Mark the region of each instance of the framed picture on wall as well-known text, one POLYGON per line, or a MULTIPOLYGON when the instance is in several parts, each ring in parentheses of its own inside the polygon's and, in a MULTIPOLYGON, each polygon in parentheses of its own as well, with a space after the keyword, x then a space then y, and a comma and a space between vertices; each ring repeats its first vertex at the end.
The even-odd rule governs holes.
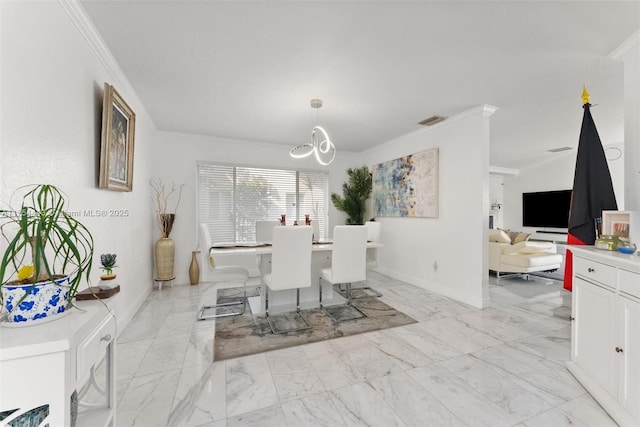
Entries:
POLYGON ((378 164, 373 166, 372 174, 373 188, 372 192, 375 204, 375 216, 388 217, 414 217, 437 218, 439 214, 439 165, 439 151, 437 147, 431 149, 378 164))
POLYGON ((135 114, 112 85, 104 83, 104 92, 102 122, 101 147, 100 165, 99 188, 103 188, 118 191, 132 191, 135 125, 135 114))

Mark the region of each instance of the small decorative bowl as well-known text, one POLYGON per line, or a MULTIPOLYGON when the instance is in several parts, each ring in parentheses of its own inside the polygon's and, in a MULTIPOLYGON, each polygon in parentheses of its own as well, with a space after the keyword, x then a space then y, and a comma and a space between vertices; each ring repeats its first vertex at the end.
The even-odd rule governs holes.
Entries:
POLYGON ((636 252, 637 248, 635 244, 634 243, 626 242, 620 242, 618 245, 617 250, 622 253, 627 254, 633 254, 636 252))

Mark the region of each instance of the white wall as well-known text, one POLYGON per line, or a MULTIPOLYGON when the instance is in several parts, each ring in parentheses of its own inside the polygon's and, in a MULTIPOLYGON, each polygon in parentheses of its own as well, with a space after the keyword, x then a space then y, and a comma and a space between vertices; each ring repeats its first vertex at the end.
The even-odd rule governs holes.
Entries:
MULTIPOLYGON (((528 168, 520 169, 519 175, 505 176, 504 183, 503 228, 531 232, 539 228, 522 227, 522 193, 529 192, 563 190, 572 189, 576 162, 576 150, 562 154, 558 154, 541 163, 537 163, 528 168)), ((616 160, 607 160, 619 209, 624 209, 624 147, 622 143, 607 145, 605 152, 607 156, 613 158, 614 150, 620 149, 622 157, 616 160)), ((558 229, 548 229, 547 231, 567 231, 558 229)))
MULTIPOLYGON (((171 237, 174 241, 176 248, 176 258, 175 265, 176 283, 188 283, 188 270, 192 252, 197 246, 196 201, 196 161, 205 161, 250 166, 329 171, 329 191, 342 194, 342 185, 347 179, 346 168, 362 166, 363 162, 358 163, 361 157, 342 151, 338 142, 336 159, 330 166, 321 166, 312 157, 304 159, 294 159, 289 156, 289 147, 282 145, 176 133, 159 132, 154 144, 152 163, 152 177, 159 178, 166 183, 185 184, 181 203, 178 209, 171 237)), ((329 201, 329 231, 336 225, 344 224, 346 219, 345 214, 336 210, 329 201)), ((154 229, 153 240, 159 239, 160 235, 158 230, 154 229)))
MULTIPOLYGON (((319 166, 314 159, 293 159, 289 157, 287 146, 186 134, 159 132, 154 143, 152 163, 152 178, 160 178, 164 183, 186 184, 171 236, 176 246, 176 260, 175 265, 176 283, 188 283, 188 269, 192 251, 197 248, 196 200, 196 161, 315 170, 329 170, 330 192, 342 193, 342 184, 347 179, 346 168, 374 164, 433 147, 440 148, 440 217, 436 219, 414 218, 377 218, 383 225, 383 247, 379 256, 379 270, 384 273, 479 307, 488 306, 488 277, 485 265, 486 226, 489 207, 488 140, 488 112, 493 109, 477 108, 452 118, 441 124, 397 139, 367 152, 365 156, 342 152, 338 143, 336 160, 328 167, 319 166), (464 252, 464 268, 460 268, 460 252, 464 252), (432 268, 435 261, 438 266, 436 271, 432 268)), ((344 223, 346 216, 330 205, 329 228, 344 223)), ((159 230, 154 230, 153 240, 159 238, 159 230)))
POLYGON ((116 271, 121 287, 117 305, 119 331, 128 322, 151 289, 153 281, 150 253, 152 213, 148 184, 151 143, 155 138, 155 129, 135 95, 121 77, 106 68, 109 58, 101 57, 92 49, 72 19, 73 12, 82 13, 70 2, 13 2, 1 1, 0 6, 0 50, 1 54, 0 77, 0 203, 6 206, 16 188, 33 183, 49 183, 60 187, 69 197, 70 209, 74 211, 124 209, 129 211, 129 217, 93 217, 83 214, 80 219, 91 231, 95 244, 94 268, 91 276, 93 284, 97 284, 101 273, 99 255, 108 252, 118 254, 116 271), (112 83, 137 114, 133 192, 128 194, 97 189, 99 160, 103 85, 105 81, 112 83))
POLYGON ((379 250, 377 269, 381 272, 408 282, 478 307, 485 307, 489 305, 487 261, 487 228, 489 208, 489 117, 495 109, 491 107, 479 107, 449 119, 431 128, 426 128, 396 139, 366 152, 367 164, 372 165, 435 147, 439 148, 439 218, 403 218, 381 217, 375 219, 382 224, 382 240, 384 247, 379 250))
POLYGON ((625 163, 625 210, 640 211, 640 29, 614 51, 611 56, 624 61, 624 99, 625 105, 624 126, 625 141, 624 145, 626 154, 625 163))

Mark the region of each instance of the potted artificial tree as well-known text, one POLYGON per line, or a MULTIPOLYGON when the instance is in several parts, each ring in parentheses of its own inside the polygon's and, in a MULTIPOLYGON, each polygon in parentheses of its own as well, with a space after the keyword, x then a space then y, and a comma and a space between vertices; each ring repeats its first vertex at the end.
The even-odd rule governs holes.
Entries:
POLYGON ((365 220, 366 202, 370 196, 372 191, 372 178, 367 166, 363 166, 355 169, 350 168, 346 170, 349 177, 349 183, 343 183, 343 198, 335 193, 331 193, 331 199, 333 204, 337 209, 346 213, 347 215, 346 225, 363 225, 365 220))
POLYGON ((88 281, 92 266, 93 248, 93 238, 89 230, 67 211, 65 195, 53 185, 40 184, 20 188, 24 193, 19 210, 0 210, 2 236, 6 239, 7 245, 0 261, 1 316, 6 316, 6 321, 14 324, 40 322, 54 319, 59 315, 67 311, 83 278, 88 281))

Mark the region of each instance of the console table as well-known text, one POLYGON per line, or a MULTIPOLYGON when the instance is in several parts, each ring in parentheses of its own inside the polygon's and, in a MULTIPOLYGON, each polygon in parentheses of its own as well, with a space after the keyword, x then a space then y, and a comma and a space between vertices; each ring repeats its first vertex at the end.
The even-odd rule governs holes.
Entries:
POLYGON ((108 300, 75 302, 77 308, 73 308, 62 318, 44 324, 15 328, 0 325, 0 413, 5 419, 0 418, 0 424, 14 420, 31 416, 37 420, 38 425, 71 426, 77 413, 76 426, 115 426, 115 380, 114 365, 116 330, 116 320, 113 313, 115 296, 108 300))
POLYGON ((571 360, 566 366, 620 426, 640 426, 640 256, 598 250, 587 246, 572 246, 573 258, 572 324, 571 339, 571 360))

